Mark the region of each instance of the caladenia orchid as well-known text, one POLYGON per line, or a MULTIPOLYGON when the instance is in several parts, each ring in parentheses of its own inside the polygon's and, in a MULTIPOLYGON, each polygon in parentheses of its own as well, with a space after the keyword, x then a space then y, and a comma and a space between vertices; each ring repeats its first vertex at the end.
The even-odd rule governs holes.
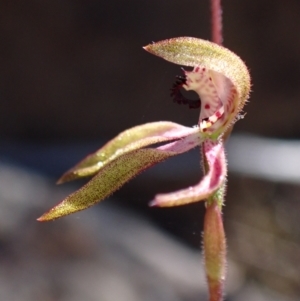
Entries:
POLYGON ((250 89, 250 78, 247 68, 243 62, 237 55, 225 48, 211 42, 195 38, 185 37, 179 37, 154 43, 144 47, 145 50, 175 64, 192 67, 192 71, 184 71, 184 75, 172 90, 176 102, 186 102, 193 108, 201 105, 199 121, 195 127, 188 127, 167 121, 154 122, 141 125, 125 130, 94 153, 88 156, 64 174, 58 181, 60 183, 88 176, 94 176, 89 182, 80 189, 67 197, 60 203, 39 218, 38 221, 49 221, 87 208, 97 203, 110 195, 125 183, 144 170, 168 158, 178 155, 198 146, 202 146, 203 164, 205 174, 198 184, 178 191, 156 195, 150 205, 164 207, 181 205, 199 201, 206 200, 207 212, 204 223, 204 241, 205 263, 210 295, 210 300, 222 300, 226 261, 225 257, 226 247, 221 212, 224 198, 227 169, 223 140, 226 134, 240 117, 241 111, 248 97, 250 89), (194 90, 199 96, 200 102, 190 102, 184 99, 178 91, 181 87, 187 90, 194 90))

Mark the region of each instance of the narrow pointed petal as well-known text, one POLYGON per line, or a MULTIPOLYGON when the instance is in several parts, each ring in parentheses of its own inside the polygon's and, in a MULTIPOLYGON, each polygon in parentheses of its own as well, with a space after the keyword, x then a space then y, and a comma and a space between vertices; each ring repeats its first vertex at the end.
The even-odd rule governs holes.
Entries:
POLYGON ((131 151, 153 144, 161 142, 179 139, 192 133, 197 131, 197 128, 184 127, 184 126, 171 122, 153 122, 131 128, 121 133, 101 148, 94 153, 88 156, 64 174, 62 176, 57 183, 61 183, 73 180, 78 178, 95 175, 100 169, 113 160, 131 151))
POLYGON ((160 194, 156 195, 154 200, 149 204, 152 206, 167 207, 187 204, 203 200, 210 196, 218 190, 224 183, 226 179, 227 169, 224 150, 224 144, 220 141, 213 141, 207 140, 203 142, 204 152, 206 157, 209 170, 202 180, 197 185, 171 193, 164 194, 160 194))
POLYGON ((60 203, 38 219, 40 221, 48 221, 85 209, 93 205, 107 197, 136 175, 145 169, 171 156, 172 154, 165 152, 160 152, 155 149, 141 149, 126 154, 107 164, 101 170, 98 174, 94 177, 83 187, 66 198, 60 203))
POLYGON ((194 134, 177 141, 169 143, 162 148, 152 149, 140 149, 129 152, 118 157, 108 163, 100 170, 98 174, 91 179, 86 185, 66 198, 60 203, 38 219, 40 221, 48 221, 85 209, 97 203, 110 195, 139 173, 152 166, 170 157, 187 151, 199 144, 200 139, 198 134, 194 134))

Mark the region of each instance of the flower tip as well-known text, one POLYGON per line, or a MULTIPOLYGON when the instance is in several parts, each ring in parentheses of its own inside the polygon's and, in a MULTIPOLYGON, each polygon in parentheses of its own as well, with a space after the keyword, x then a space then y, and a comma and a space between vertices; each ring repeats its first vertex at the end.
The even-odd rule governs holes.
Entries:
POLYGON ((143 49, 152 54, 157 55, 157 43, 153 42, 147 45, 142 47, 143 49))
POLYGON ((40 216, 39 218, 35 219, 40 222, 43 222, 48 221, 44 219, 44 215, 40 216))
POLYGON ((37 219, 38 222, 44 222, 51 221, 57 219, 62 216, 64 215, 62 214, 58 214, 51 209, 51 210, 45 213, 38 218, 37 219))
POLYGON ((152 53, 151 48, 151 44, 141 47, 148 52, 152 53))
POLYGON ((57 181, 56 184, 59 184, 57 185, 61 184, 71 181, 75 179, 74 176, 74 174, 69 171, 65 172, 57 181))
POLYGON ((53 208, 43 214, 38 218, 37 219, 38 222, 45 222, 53 220, 58 218, 64 215, 58 213, 54 210, 57 206, 53 208))
POLYGON ((59 185, 65 182, 66 181, 62 178, 64 177, 60 177, 56 182, 57 185, 59 185))

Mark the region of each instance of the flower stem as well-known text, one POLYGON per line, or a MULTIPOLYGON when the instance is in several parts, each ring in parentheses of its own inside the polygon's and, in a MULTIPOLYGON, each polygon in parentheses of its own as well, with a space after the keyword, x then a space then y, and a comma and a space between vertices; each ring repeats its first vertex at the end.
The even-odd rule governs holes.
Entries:
POLYGON ((205 260, 205 264, 207 279, 209 290, 209 295, 210 301, 219 301, 223 300, 223 292, 226 270, 226 242, 222 218, 221 210, 218 204, 217 200, 213 200, 207 206, 204 222, 204 231, 203 240, 205 260))
POLYGON ((212 41, 220 45, 223 43, 222 26, 222 15, 221 0, 211 0, 211 14, 212 20, 211 18, 212 26, 212 41))
MULTIPOLYGON (((225 182, 216 193, 207 199, 206 204, 206 211, 204 221, 203 244, 205 268, 209 292, 209 301, 223 301, 223 292, 226 273, 226 241, 222 217, 222 207, 224 202, 225 182)), ((205 150, 205 142, 203 142, 201 150, 202 150, 202 162, 205 175, 208 171, 208 165, 205 150)), ((218 143, 224 143, 223 140, 218 143)))
MULTIPOLYGON (((226 241, 222 217, 222 207, 224 200, 225 182, 222 187, 215 193, 215 195, 209 198, 206 203, 206 210, 204 222, 203 247, 204 249, 206 274, 209 291, 209 301, 222 301, 224 292, 224 284, 226 273, 226 241)), ((211 0, 211 11, 212 33, 212 41, 217 44, 221 45, 223 41, 222 30, 222 15, 221 0, 211 0)), ((203 144, 202 149, 202 153, 204 172, 208 173, 208 167, 203 144)), ((231 129, 225 134, 225 139, 230 135, 231 129)), ((223 139, 219 143, 224 143, 223 139)))

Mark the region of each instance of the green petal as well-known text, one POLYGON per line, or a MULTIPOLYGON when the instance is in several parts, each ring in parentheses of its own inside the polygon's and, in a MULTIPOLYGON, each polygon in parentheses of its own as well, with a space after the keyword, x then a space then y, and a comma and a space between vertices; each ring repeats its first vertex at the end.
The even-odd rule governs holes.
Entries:
POLYGON ((220 73, 229 78, 237 89, 241 100, 244 103, 248 97, 250 89, 250 76, 247 68, 243 61, 237 55, 226 48, 205 40, 189 37, 179 37, 170 39, 147 45, 143 48, 151 53, 161 57, 166 60, 176 64, 193 67, 198 66, 204 67, 220 73))
POLYGON ((200 144, 202 140, 198 132, 193 133, 177 141, 171 142, 163 146, 156 148, 150 148, 134 150, 116 158, 112 161, 103 166, 96 176, 95 176, 83 187, 67 197, 60 203, 38 219, 40 221, 47 221, 61 217, 87 208, 99 202, 114 192, 135 176, 141 172, 155 164, 160 162, 170 157, 186 152, 200 144))
POLYGON ((181 125, 171 122, 152 122, 128 129, 118 135, 101 148, 94 153, 88 156, 64 174, 57 182, 61 183, 88 176, 91 176, 97 173, 100 169, 113 160, 131 151, 153 144, 161 142, 179 139, 190 134, 198 130, 194 128, 185 127, 181 125))
POLYGON ((99 202, 114 192, 135 176, 144 170, 170 157, 187 151, 197 146, 201 142, 201 138, 198 133, 194 133, 180 140, 168 144, 155 149, 141 149, 130 152, 116 158, 102 167, 98 174, 91 179, 86 185, 66 198, 60 203, 48 212, 41 216, 38 220, 41 221, 49 221, 87 208, 99 202))
POLYGON ((175 154, 172 153, 159 151, 155 149, 141 149, 129 153, 122 156, 109 163, 101 169, 101 171, 84 186, 80 189, 67 197, 60 203, 38 219, 40 221, 48 221, 85 209, 95 204, 108 196, 121 187, 126 182, 145 169, 175 154))
POLYGON ((186 71, 187 83, 182 86, 188 90, 195 90, 203 101, 202 105, 205 101, 209 104, 212 99, 215 104, 220 100, 223 104, 217 106, 216 111, 205 117, 204 106, 201 107, 201 113, 199 122, 200 128, 209 138, 217 138, 227 130, 233 123, 239 119, 238 116, 248 98, 250 90, 250 76, 247 68, 243 61, 234 53, 227 49, 214 43, 196 38, 186 37, 181 37, 162 41, 148 45, 144 49, 168 61, 181 65, 195 67, 191 73, 186 71), (195 79, 190 86, 189 79, 192 75, 195 79), (203 80, 202 84, 199 79, 203 80))

